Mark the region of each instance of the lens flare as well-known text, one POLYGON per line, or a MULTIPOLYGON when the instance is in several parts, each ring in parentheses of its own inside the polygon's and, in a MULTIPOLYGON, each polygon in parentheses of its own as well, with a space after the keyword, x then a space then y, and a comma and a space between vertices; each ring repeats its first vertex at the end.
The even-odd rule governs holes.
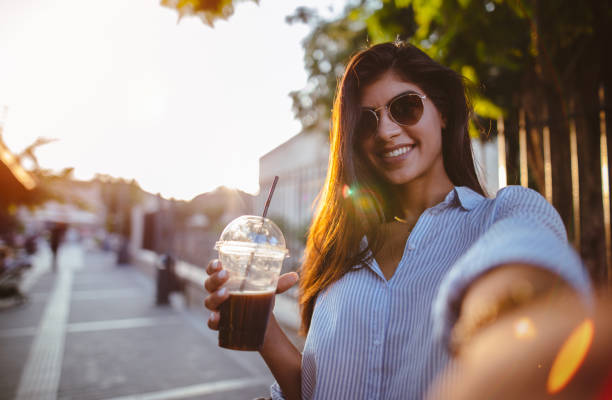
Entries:
POLYGON ((548 377, 547 386, 547 390, 549 394, 555 394, 562 390, 571 380, 582 364, 591 346, 594 334, 594 325, 591 319, 586 319, 574 330, 566 340, 557 355, 553 363, 548 377))
POLYGON ((359 205, 362 210, 366 212, 370 212, 374 209, 372 201, 368 198, 364 196, 360 196, 358 200, 359 201, 359 205))
POLYGON ((535 337, 537 332, 535 327, 532 321, 528 317, 523 317, 516 321, 514 325, 514 334, 517 339, 531 339, 535 337))
POLYGON ((353 190, 347 185, 345 184, 342 189, 342 194, 344 198, 348 198, 349 197, 353 194, 353 190))

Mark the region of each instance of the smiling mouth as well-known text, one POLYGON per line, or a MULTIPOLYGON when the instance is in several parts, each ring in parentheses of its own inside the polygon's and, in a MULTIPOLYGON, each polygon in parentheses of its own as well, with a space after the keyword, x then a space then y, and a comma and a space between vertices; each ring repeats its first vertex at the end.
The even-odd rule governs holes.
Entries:
POLYGON ((410 151, 414 146, 415 145, 406 145, 387 152, 382 153, 381 155, 383 159, 388 158, 393 158, 398 157, 404 155, 410 151))

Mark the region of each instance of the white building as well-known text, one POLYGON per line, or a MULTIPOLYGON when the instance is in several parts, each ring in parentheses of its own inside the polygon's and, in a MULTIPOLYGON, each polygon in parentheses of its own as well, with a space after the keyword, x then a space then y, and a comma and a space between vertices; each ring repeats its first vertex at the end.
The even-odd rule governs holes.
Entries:
POLYGON ((294 229, 309 222, 312 216, 312 207, 316 197, 322 187, 327 169, 329 150, 328 140, 322 134, 310 133, 308 134, 298 134, 260 158, 260 192, 255 201, 255 213, 262 212, 275 175, 279 175, 279 180, 267 215, 279 217, 294 229))
POLYGON ((286 265, 297 264, 302 255, 303 246, 306 230, 312 218, 315 200, 322 187, 327 169, 329 150, 329 142, 325 136, 317 133, 303 133, 295 136, 260 158, 259 180, 260 192, 255 201, 254 213, 259 214, 263 212, 267 197, 275 176, 279 175, 279 179, 267 215, 280 226, 287 240, 291 258, 286 265))

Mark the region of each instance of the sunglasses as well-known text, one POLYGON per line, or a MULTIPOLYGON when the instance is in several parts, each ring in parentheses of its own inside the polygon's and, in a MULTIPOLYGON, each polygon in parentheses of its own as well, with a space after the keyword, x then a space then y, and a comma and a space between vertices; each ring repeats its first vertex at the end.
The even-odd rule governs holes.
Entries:
POLYGON ((392 121, 401 126, 410 126, 416 124, 422 116, 424 109, 424 105, 423 100, 426 100, 426 95, 422 95, 414 92, 404 92, 393 98, 385 105, 375 109, 369 108, 363 108, 360 115, 357 127, 357 135, 363 137, 373 135, 377 132, 380 119, 380 112, 383 108, 386 109, 392 121))

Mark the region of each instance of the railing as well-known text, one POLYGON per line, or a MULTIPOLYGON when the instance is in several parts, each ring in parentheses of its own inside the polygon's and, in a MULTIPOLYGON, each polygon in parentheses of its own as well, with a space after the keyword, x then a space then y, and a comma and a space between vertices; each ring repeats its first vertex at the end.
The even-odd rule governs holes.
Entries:
POLYGON ((589 104, 578 107, 575 100, 569 102, 568 110, 557 110, 556 115, 552 116, 545 104, 537 111, 520 108, 506 120, 498 119, 496 126, 498 145, 498 171, 500 187, 510 184, 517 184, 537 190, 557 208, 567 228, 570 240, 581 255, 595 283, 612 287, 612 245, 610 221, 609 153, 611 144, 607 137, 610 99, 606 99, 606 90, 602 83, 589 104))

